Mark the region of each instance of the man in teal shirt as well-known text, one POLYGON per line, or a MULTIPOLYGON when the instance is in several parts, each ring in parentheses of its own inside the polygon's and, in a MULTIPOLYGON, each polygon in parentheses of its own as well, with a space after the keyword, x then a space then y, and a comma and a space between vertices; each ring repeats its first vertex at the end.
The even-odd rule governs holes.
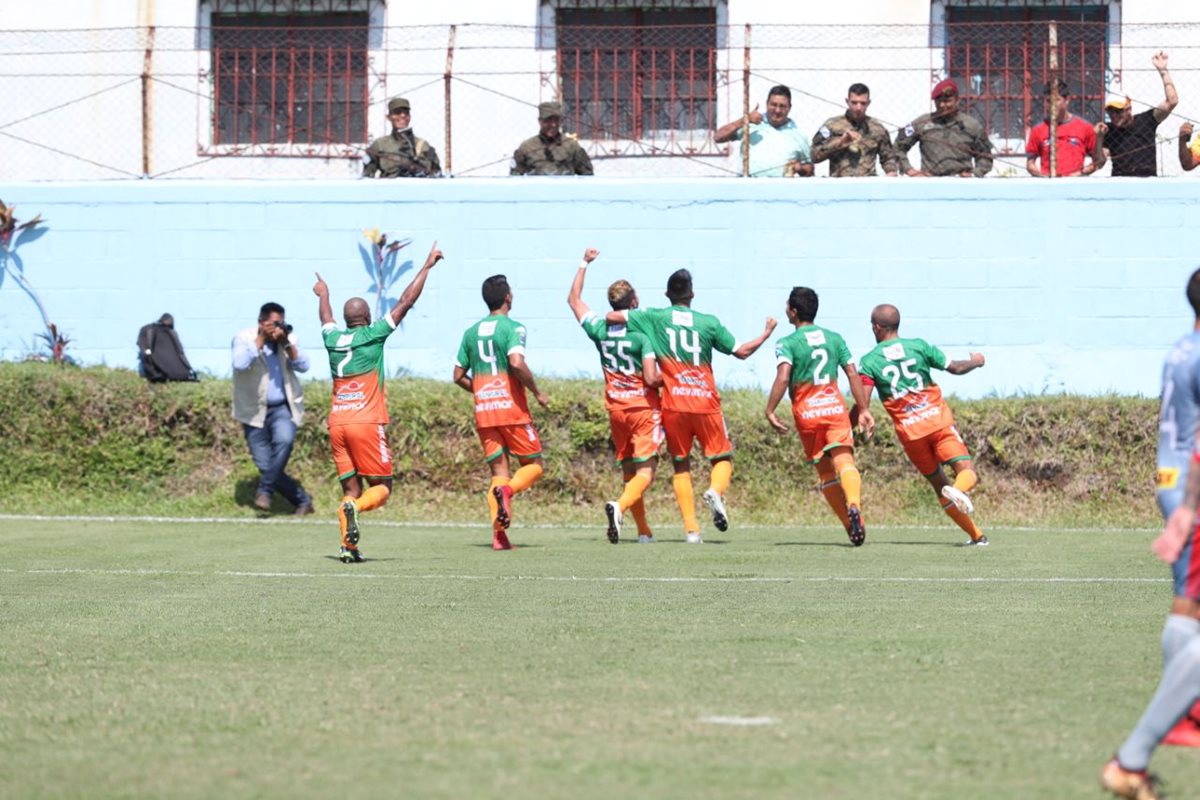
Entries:
POLYGON ((744 129, 748 127, 750 144, 749 169, 751 177, 809 177, 814 173, 809 140, 789 117, 791 106, 791 92, 786 85, 773 86, 768 94, 766 118, 756 107, 747 116, 726 124, 717 130, 714 138, 717 143, 741 140, 744 129))

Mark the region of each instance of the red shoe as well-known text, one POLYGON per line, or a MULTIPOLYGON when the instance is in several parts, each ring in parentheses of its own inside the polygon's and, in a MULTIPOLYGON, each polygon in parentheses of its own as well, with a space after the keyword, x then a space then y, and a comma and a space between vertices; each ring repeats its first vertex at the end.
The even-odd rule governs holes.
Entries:
POLYGON ((1200 747, 1200 702, 1197 702, 1188 713, 1171 730, 1163 740, 1163 744, 1179 746, 1200 747))
POLYGON ((496 529, 493 533, 493 542, 492 546, 493 550, 508 550, 512 549, 512 546, 508 539, 504 530, 502 529, 496 529))
POLYGON ((492 487, 492 492, 498 506, 496 523, 503 529, 508 529, 511 522, 511 502, 513 495, 513 491, 510 486, 506 485, 492 487))

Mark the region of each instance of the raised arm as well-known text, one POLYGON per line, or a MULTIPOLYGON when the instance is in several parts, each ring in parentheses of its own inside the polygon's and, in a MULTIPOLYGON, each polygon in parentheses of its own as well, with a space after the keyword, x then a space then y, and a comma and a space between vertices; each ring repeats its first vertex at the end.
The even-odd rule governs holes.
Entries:
POLYGON ((575 316, 577 321, 581 321, 589 313, 590 309, 583 301, 581 297, 586 275, 586 270, 589 264, 593 262, 600 252, 594 248, 587 248, 585 252, 570 289, 567 301, 575 316))
POLYGON ((398 325, 420 296, 426 281, 429 272, 435 264, 443 258, 443 253, 437 247, 437 243, 435 240, 424 264, 402 294, 390 312, 393 322, 398 325))
POLYGON ((1175 86, 1167 68, 1168 56, 1161 51, 1152 57, 1152 63, 1158 71, 1163 82, 1164 90, 1164 100, 1155 107, 1153 114, 1156 122, 1161 122, 1175 109, 1179 100, 1175 86))
POLYGON ((761 346, 769 337, 777 325, 777 321, 773 317, 768 317, 765 324, 764 331, 756 338, 740 345, 733 351, 732 355, 740 360, 744 360, 758 350, 761 346))
POLYGON ((328 286, 319 273, 315 273, 317 278, 317 282, 313 287, 313 292, 319 299, 318 314, 322 326, 329 324, 336 324, 330 303, 328 286))
POLYGON ((1194 130, 1192 122, 1185 122, 1180 125, 1178 147, 1178 155, 1181 167, 1185 171, 1192 171, 1197 165, 1197 160, 1189 145, 1194 130))
POLYGON ((768 396, 765 412, 766 417, 770 425, 777 431, 781 433, 787 433, 788 426, 777 418, 776 410, 786 391, 789 384, 792 370, 792 365, 784 360, 777 364, 777 372, 768 396))
POLYGON ((541 392, 538 388, 533 374, 525 361, 524 357, 519 353, 512 353, 508 357, 510 371, 526 389, 533 393, 538 403, 544 407, 548 406, 549 400, 548 396, 541 392))
POLYGON ((757 125, 762 122, 763 116, 759 110, 758 104, 756 104, 753 110, 750 111, 747 117, 738 118, 717 129, 714 135, 714 140, 717 144, 732 141, 737 138, 737 132, 746 125, 747 121, 751 124, 757 125))
POLYGON ((985 357, 981 354, 976 352, 972 352, 967 360, 953 360, 948 363, 945 369, 948 373, 955 375, 963 375, 973 370, 984 366, 985 362, 985 357))

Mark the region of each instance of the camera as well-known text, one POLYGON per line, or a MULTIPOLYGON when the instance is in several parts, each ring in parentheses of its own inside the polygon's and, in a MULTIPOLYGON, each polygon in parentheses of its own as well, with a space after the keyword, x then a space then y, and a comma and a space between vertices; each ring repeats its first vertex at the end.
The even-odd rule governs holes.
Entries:
POLYGON ((291 324, 281 321, 276 320, 272 323, 276 329, 281 328, 285 333, 290 335, 293 331, 293 327, 291 324))

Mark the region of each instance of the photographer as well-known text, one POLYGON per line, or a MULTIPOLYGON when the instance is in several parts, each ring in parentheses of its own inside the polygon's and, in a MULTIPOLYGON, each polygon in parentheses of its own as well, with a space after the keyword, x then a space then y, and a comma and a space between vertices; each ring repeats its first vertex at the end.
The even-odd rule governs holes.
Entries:
POLYGON ((298 483, 285 472, 297 430, 303 418, 303 393, 296 373, 306 372, 309 367, 308 358, 298 347, 291 325, 286 323, 284 307, 269 301, 261 307, 257 326, 240 331, 232 340, 233 392, 233 417, 242 424, 252 459, 260 473, 254 504, 260 510, 269 512, 274 492, 279 491, 294 507, 296 516, 313 513, 311 498, 298 483))

